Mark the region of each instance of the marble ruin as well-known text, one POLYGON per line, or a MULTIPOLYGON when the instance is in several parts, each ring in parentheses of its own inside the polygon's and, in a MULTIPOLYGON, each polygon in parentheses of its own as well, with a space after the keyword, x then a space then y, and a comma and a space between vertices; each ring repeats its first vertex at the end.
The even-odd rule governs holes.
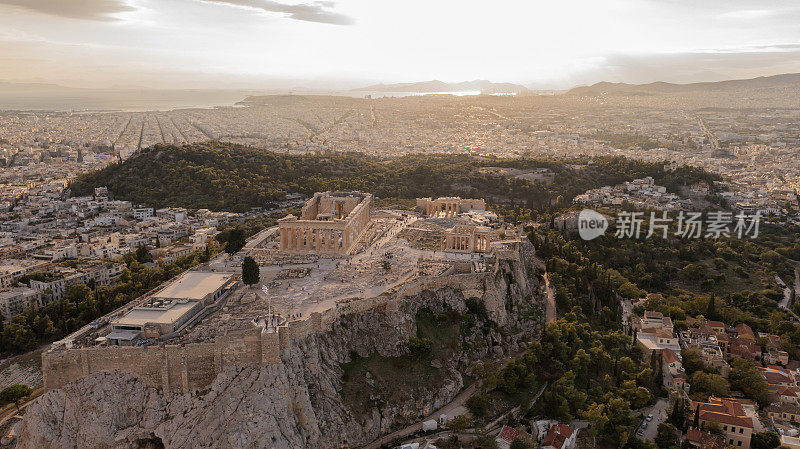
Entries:
POLYGON ((370 209, 373 198, 371 194, 355 191, 330 191, 316 194, 303 206, 300 218, 290 214, 279 221, 280 251, 288 253, 306 253, 311 252, 332 255, 348 255, 355 243, 370 223, 370 209))
POLYGON ((465 225, 457 225, 447 231, 445 236, 444 251, 471 253, 485 253, 489 251, 490 247, 491 239, 490 235, 491 229, 485 226, 465 225))
MULTIPOLYGON (((374 208, 371 193, 334 191, 314 194, 297 217, 290 215, 250 238, 235 260, 224 253, 67 336, 42 354, 45 389, 54 389, 93 373, 120 370, 133 371, 149 385, 169 391, 185 393, 209 388, 225 366, 265 366, 283 362, 280 355, 312 333, 329 332, 333 323, 344 315, 380 308, 386 310, 422 291, 451 287, 467 291, 466 296, 486 296, 487 282, 501 266, 520 260, 521 241, 504 228, 502 240, 497 227, 482 226, 470 213, 483 212, 484 201, 455 198, 423 199, 418 203, 426 206, 421 212, 400 208, 374 208), (246 256, 254 257, 260 265, 260 289, 242 285, 239 259, 246 256)), ((493 293, 488 295, 490 308, 500 304, 493 293)))
POLYGON ((428 198, 417 198, 416 203, 418 210, 428 217, 455 217, 470 211, 483 211, 486 209, 485 200, 481 199, 463 199, 459 197, 441 197, 436 199, 428 198))

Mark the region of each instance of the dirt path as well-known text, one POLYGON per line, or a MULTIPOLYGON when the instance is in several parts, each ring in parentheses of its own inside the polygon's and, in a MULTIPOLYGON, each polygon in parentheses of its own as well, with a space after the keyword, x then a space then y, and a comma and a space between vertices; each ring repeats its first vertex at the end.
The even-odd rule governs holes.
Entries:
POLYGON ((550 283, 549 274, 545 272, 544 276, 545 284, 547 295, 547 300, 545 304, 545 312, 546 322, 549 323, 555 322, 557 319, 556 307, 555 298, 555 293, 550 283))

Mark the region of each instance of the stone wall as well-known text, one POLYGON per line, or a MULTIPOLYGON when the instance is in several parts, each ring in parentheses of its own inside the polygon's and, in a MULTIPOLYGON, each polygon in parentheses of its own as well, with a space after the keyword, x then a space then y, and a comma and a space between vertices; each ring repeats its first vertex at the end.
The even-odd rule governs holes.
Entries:
POLYGON ((141 347, 119 346, 51 350, 43 353, 43 372, 45 389, 54 389, 93 373, 119 370, 136 372, 147 384, 163 389, 183 393, 207 388, 224 366, 260 365, 279 362, 280 358, 275 352, 277 336, 265 334, 263 339, 255 329, 250 333, 218 337, 214 343, 194 343, 182 345, 147 346, 141 347))
MULTIPOLYGON (((43 365, 44 385, 47 390, 59 388, 65 384, 87 376, 92 373, 124 370, 136 372, 148 384, 161 389, 183 393, 207 389, 225 366, 243 367, 248 365, 263 366, 281 363, 281 352, 290 349, 295 341, 303 340, 311 334, 330 331, 334 323, 344 315, 364 312, 370 310, 396 310, 404 299, 424 291, 436 291, 447 287, 461 291, 465 297, 483 298, 490 316, 502 325, 506 314, 502 300, 506 286, 496 286, 494 272, 454 274, 418 278, 378 297, 352 301, 321 313, 313 313, 308 319, 290 322, 278 328, 276 333, 262 332, 255 327, 250 331, 218 336, 213 343, 190 343, 179 345, 145 346, 141 347, 117 346, 90 347, 71 349, 52 349, 43 353, 43 365)), ((495 274, 504 260, 519 260, 519 254, 510 250, 505 256, 496 258, 495 274)))
MULTIPOLYGON (((453 275, 421 278, 374 298, 350 301, 304 321, 288 324, 277 332, 260 334, 256 328, 244 333, 220 335, 214 343, 142 348, 91 348, 83 350, 49 351, 44 364, 51 388, 28 407, 19 432, 19 449, 71 449, 142 448, 142 442, 162 443, 167 449, 195 447, 214 448, 244 447, 280 449, 357 447, 391 431, 395 423, 431 412, 435 405, 449 403, 465 385, 464 373, 477 362, 517 354, 539 335, 542 314, 534 313, 544 302, 533 273, 530 251, 523 250, 525 264, 499 257, 494 261, 495 270, 474 275, 453 275), (486 333, 480 325, 468 332, 461 348, 442 360, 441 377, 411 394, 365 407, 342 393, 345 381, 342 364, 352 360, 353 354, 397 357, 407 353, 407 342, 417 331, 417 313, 424 308, 435 314, 451 311, 467 313, 467 298, 482 297, 489 313, 503 317, 504 323, 486 333), (507 306, 514 311, 502 316, 507 306)), ((380 391, 369 388, 364 393, 381 397, 380 391)))

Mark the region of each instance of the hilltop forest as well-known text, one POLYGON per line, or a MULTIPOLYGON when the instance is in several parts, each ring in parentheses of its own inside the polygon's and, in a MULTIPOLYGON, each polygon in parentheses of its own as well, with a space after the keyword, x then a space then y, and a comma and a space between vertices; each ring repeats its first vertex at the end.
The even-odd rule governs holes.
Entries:
POLYGON ((73 195, 91 195, 93 187, 106 186, 120 199, 156 207, 170 206, 241 212, 254 207, 264 207, 292 192, 310 195, 315 192, 340 189, 368 191, 380 198, 408 198, 436 196, 484 197, 491 203, 507 205, 525 218, 531 211, 546 212, 567 206, 574 196, 589 189, 646 176, 653 176, 658 183, 676 191, 682 184, 719 179, 701 170, 687 167, 674 172, 664 172, 662 164, 641 162, 623 158, 598 158, 565 162, 535 159, 506 159, 461 155, 410 155, 388 159, 379 158, 359 153, 322 153, 302 155, 287 154, 226 143, 210 142, 179 147, 158 145, 144 150, 125 161, 79 177, 70 185, 73 195), (555 181, 549 185, 480 170, 481 167, 532 168, 547 168, 555 173, 555 181))

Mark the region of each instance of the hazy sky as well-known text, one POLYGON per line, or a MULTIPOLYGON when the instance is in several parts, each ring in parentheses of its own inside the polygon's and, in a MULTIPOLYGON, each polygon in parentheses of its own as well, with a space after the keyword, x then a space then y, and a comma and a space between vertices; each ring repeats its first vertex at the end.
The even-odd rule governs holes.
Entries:
POLYGON ((800 71, 800 0, 565 0, 545 1, 351 0, 297 2, 274 0, 0 0, 0 80, 55 83, 85 87, 128 86, 194 87, 265 87, 318 86, 351 87, 374 82, 402 82, 438 79, 449 81, 485 79, 559 88, 602 80, 636 82, 660 80, 682 82, 740 78, 800 71))

